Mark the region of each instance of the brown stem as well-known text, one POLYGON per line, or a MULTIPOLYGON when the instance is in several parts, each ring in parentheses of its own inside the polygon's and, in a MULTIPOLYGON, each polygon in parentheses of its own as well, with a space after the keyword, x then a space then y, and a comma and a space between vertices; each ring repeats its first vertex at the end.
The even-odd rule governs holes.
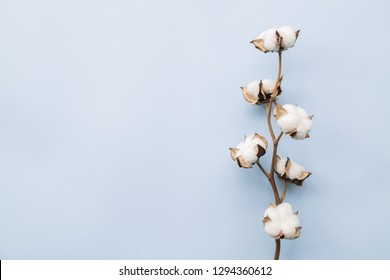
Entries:
POLYGON ((277 90, 280 80, 281 76, 282 64, 282 54, 280 51, 278 54, 278 74, 276 82, 274 87, 273 92, 271 96, 271 102, 276 95, 277 91, 277 90))
MULTIPOLYGON (((267 177, 271 185, 275 199, 275 204, 278 205, 281 203, 280 197, 278 191, 276 184, 274 175, 275 169, 275 165, 279 140, 280 140, 283 133, 281 132, 276 139, 274 135, 271 122, 271 118, 270 113, 267 115, 267 119, 269 130, 273 141, 273 152, 272 157, 271 168, 268 176, 267 177)), ((272 110, 272 104, 274 103, 270 103, 266 106, 268 106, 268 112, 272 110)))
POLYGON ((275 239, 276 245, 274 257, 274 260, 279 260, 280 252, 281 244, 280 239, 275 239))
POLYGON ((275 180, 273 172, 268 179, 271 185, 275 199, 275 204, 278 205, 281 203, 280 197, 278 191, 275 180))
POLYGON ((287 182, 285 181, 283 181, 283 190, 282 194, 280 198, 280 199, 282 203, 285 198, 287 189, 287 182))
POLYGON ((279 142, 283 134, 283 132, 280 132, 280 133, 276 140, 277 144, 279 142))
POLYGON ((269 181, 273 190, 274 195, 275 199, 275 204, 278 205, 281 203, 280 197, 277 188, 274 176, 275 166, 278 144, 281 138, 283 133, 281 131, 277 138, 276 138, 272 127, 271 118, 271 113, 274 102, 274 98, 276 95, 279 82, 280 82, 282 65, 282 56, 280 51, 278 54, 278 74, 277 78, 271 98, 270 102, 267 105, 267 122, 269 131, 272 139, 273 147, 273 151, 272 158, 271 167, 268 178, 269 181))
POLYGON ((266 177, 269 178, 270 176, 266 170, 264 168, 258 161, 257 163, 258 167, 259 167, 266 177))
MULTIPOLYGON (((257 164, 260 169, 268 179, 271 185, 275 199, 275 205, 279 205, 283 199, 279 195, 274 175, 275 171, 275 163, 276 161, 278 144, 284 132, 280 132, 280 133, 276 139, 272 126, 271 119, 271 114, 272 108, 274 103, 276 103, 274 100, 276 96, 281 77, 282 63, 282 56, 280 51, 278 54, 279 61, 278 66, 278 74, 273 91, 271 96, 270 101, 266 106, 267 120, 268 128, 272 139, 273 149, 272 159, 270 172, 268 173, 259 162, 257 164)), ((275 239, 276 245, 274 260, 279 260, 280 250, 280 239, 275 239)), ((284 199, 285 192, 281 195, 284 199)))
MULTIPOLYGON (((281 198, 279 195, 274 176, 275 170, 275 165, 276 161, 278 144, 284 132, 280 132, 280 133, 276 139, 272 126, 271 119, 271 115, 272 107, 274 103, 274 99, 276 95, 281 76, 282 62, 282 56, 280 51, 278 54, 279 61, 278 66, 278 74, 277 78, 270 101, 267 105, 267 122, 273 145, 273 152, 272 157, 271 168, 269 174, 268 179, 271 185, 275 199, 275 204, 278 205, 281 203, 281 198)), ((274 260, 278 260, 280 255, 280 251, 281 243, 280 239, 275 239, 276 245, 275 251, 274 260)))
POLYGON ((266 106, 268 107, 266 107, 267 113, 267 121, 268 127, 273 143, 275 142, 275 137, 272 126, 271 121, 271 116, 272 106, 273 102, 269 102, 266 106))
POLYGON ((272 157, 271 170, 270 172, 272 175, 275 169, 276 160, 277 156, 277 150, 279 142, 283 134, 283 132, 280 132, 280 133, 277 138, 273 142, 273 153, 272 157))
POLYGON ((266 110, 267 108, 267 118, 268 126, 272 140, 275 142, 275 137, 271 123, 271 118, 272 104, 274 103, 274 99, 277 93, 279 83, 280 83, 282 67, 282 54, 280 51, 278 54, 278 72, 277 79, 275 83, 273 91, 271 96, 270 101, 267 105, 266 110))

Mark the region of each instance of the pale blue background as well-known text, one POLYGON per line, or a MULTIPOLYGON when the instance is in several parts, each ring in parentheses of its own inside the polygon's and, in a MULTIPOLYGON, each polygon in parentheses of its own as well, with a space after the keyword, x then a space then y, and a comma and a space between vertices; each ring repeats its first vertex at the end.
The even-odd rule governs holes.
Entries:
POLYGON ((277 54, 262 54, 247 42, 267 28, 288 24, 302 30, 295 47, 284 54, 284 90, 281 103, 297 103, 316 117, 310 140, 298 141, 282 138, 279 154, 289 156, 313 172, 303 188, 291 187, 286 198, 300 214, 302 237, 294 241, 282 241, 282 259, 390 259, 389 119, 390 84, 389 73, 389 5, 384 1, 211 1, 207 0, 179 1, 72 0, 54 1, 0 0, 0 259, 264 259, 273 257, 274 241, 264 233, 261 222, 263 213, 273 196, 269 185, 258 169, 240 170, 229 156, 228 148, 238 144, 244 133, 258 132, 267 135, 263 108, 251 106, 243 100, 239 87, 259 78, 276 78, 277 54))

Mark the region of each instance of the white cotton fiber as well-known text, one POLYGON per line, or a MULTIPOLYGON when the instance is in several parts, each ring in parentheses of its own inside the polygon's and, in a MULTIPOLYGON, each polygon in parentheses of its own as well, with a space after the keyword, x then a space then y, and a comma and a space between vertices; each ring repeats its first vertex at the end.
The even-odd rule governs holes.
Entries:
POLYGON ((269 217, 270 219, 275 221, 280 220, 280 217, 279 212, 277 208, 278 207, 270 206, 270 208, 269 206, 265 212, 264 217, 269 217))
POLYGON ((288 221, 288 223, 292 223, 290 224, 295 228, 299 227, 299 220, 298 215, 294 213, 294 215, 290 215, 288 221))
POLYGON ((276 167, 276 172, 281 175, 283 175, 285 172, 285 168, 287 160, 287 158, 280 158, 282 159, 278 160, 276 167))
POLYGON ((297 38, 296 33, 290 26, 284 26, 277 29, 281 37, 283 37, 282 46, 285 50, 286 49, 293 47, 297 38))
POLYGON ((291 162, 290 168, 287 170, 287 174, 286 174, 289 179, 292 180, 296 179, 301 176, 301 175, 304 170, 304 168, 298 164, 292 161, 291 162))
POLYGON ((281 117, 277 120, 277 123, 282 131, 287 134, 290 133, 297 128, 298 125, 300 120, 295 114, 288 114, 281 117))
POLYGON ((236 147, 240 150, 240 153, 246 163, 247 162, 248 164, 252 164, 258 161, 257 151, 253 145, 249 142, 246 141, 241 143, 236 147))
POLYGON ((297 106, 292 104, 286 104, 282 106, 288 113, 298 115, 298 113, 297 106))
POLYGON ((296 106, 296 110, 299 117, 303 119, 309 118, 308 117, 308 115, 304 109, 298 106, 296 106))
POLYGON ((262 80, 262 89, 265 93, 270 94, 273 92, 275 85, 275 81, 274 81, 270 79, 266 79, 262 80))
POLYGON ((276 237, 280 235, 282 226, 281 226, 280 222, 276 221, 270 221, 264 224, 264 226, 265 232, 272 237, 276 238, 276 237))
POLYGON ((279 50, 279 46, 277 42, 276 31, 275 27, 274 29, 270 29, 264 32, 262 39, 263 39, 264 46, 268 51, 275 52, 279 50))
POLYGON ((260 81, 254 81, 250 83, 249 83, 247 87, 247 89, 250 95, 251 95, 256 98, 258 98, 259 93, 260 89, 259 85, 260 83, 260 81))
POLYGON ((258 159, 257 152, 253 147, 246 149, 241 151, 241 154, 245 162, 249 163, 247 164, 252 164, 256 163, 258 159))
POLYGON ((311 119, 305 118, 303 119, 302 119, 300 123, 302 126, 307 132, 307 133, 311 131, 312 126, 313 122, 311 119))
POLYGON ((307 138, 308 131, 305 129, 302 123, 300 123, 297 128, 296 131, 295 135, 292 136, 293 139, 298 140, 303 140, 307 138))
POLYGON ((282 106, 288 113, 294 114, 298 116, 300 118, 307 118, 308 116, 305 110, 302 108, 296 105, 290 104, 286 104, 282 106))
POLYGON ((240 150, 246 149, 247 145, 246 141, 239 143, 236 148, 240 150))
POLYGON ((285 222, 287 223, 283 223, 281 226, 284 237, 286 239, 290 240, 295 238, 296 231, 296 227, 294 227, 291 223, 285 222))
POLYGON ((293 212, 292 208, 290 203, 285 202, 278 205, 278 210, 280 218, 283 221, 287 221, 293 212))

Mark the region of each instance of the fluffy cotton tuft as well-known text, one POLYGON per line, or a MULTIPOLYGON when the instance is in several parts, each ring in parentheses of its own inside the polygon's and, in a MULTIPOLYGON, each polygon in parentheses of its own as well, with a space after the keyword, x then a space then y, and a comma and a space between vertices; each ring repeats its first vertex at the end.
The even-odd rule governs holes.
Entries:
POLYGON ((279 211, 279 215, 280 219, 284 220, 288 219, 291 214, 292 212, 293 214, 292 206, 288 203, 281 203, 277 208, 278 213, 279 211))
POLYGON ((301 124, 303 129, 307 130, 307 132, 310 132, 312 127, 313 122, 311 118, 303 118, 300 123, 301 124))
POLYGON ((275 52, 279 50, 279 46, 277 42, 276 29, 270 29, 265 32, 263 39, 265 48, 272 52, 275 52))
POLYGON ((301 119, 307 119, 309 117, 306 111, 302 108, 298 106, 296 106, 296 113, 299 117, 300 116, 301 119))
POLYGON ((290 104, 287 104, 283 105, 283 107, 288 113, 298 115, 298 110, 296 105, 290 104))
POLYGON ((286 170, 286 166, 287 158, 283 158, 278 160, 276 166, 276 170, 275 170, 278 174, 282 175, 285 174, 286 170))
POLYGON ((267 234, 274 238, 294 239, 300 236, 300 226, 297 212, 294 213, 290 204, 288 203, 282 203, 277 206, 272 205, 265 211, 264 216, 263 222, 265 230, 267 234))
POLYGON ((276 31, 278 31, 274 28, 267 30, 266 31, 261 33, 257 38, 258 39, 262 39, 264 44, 265 49, 267 49, 267 51, 273 52, 277 52, 279 49, 279 45, 277 41, 276 31))
POLYGON ((297 130, 296 129, 300 122, 300 118, 297 115, 293 114, 286 114, 278 119, 277 122, 280 128, 284 133, 289 134, 295 130, 297 130))
POLYGON ((258 98, 258 97, 260 90, 260 81, 254 81, 250 83, 249 83, 247 87, 248 93, 253 96, 253 97, 258 98))
POLYGON ((246 137, 244 141, 239 144, 236 148, 231 148, 231 156, 233 160, 237 161, 238 165, 245 168, 251 168, 253 164, 257 162, 261 156, 265 154, 268 144, 266 139, 260 135, 255 133, 246 137))
POLYGON ((270 79, 266 79, 262 80, 262 87, 263 91, 267 94, 272 94, 274 89, 275 85, 276 82, 270 79))
POLYGON ((291 160, 291 165, 286 173, 287 177, 291 180, 293 180, 299 178, 304 170, 304 168, 298 164, 292 161, 291 160))
POLYGON ((264 223, 264 228, 267 234, 271 236, 272 237, 276 237, 280 236, 282 229, 280 223, 276 223, 268 222, 266 223, 264 223))
POLYGON ((307 123, 305 118, 299 124, 296 129, 296 133, 292 135, 291 135, 293 139, 299 140, 303 140, 309 137, 309 133, 311 129, 312 124, 312 120, 307 120, 307 123), (304 121, 306 122, 303 122, 304 121))
POLYGON ((251 143, 246 142, 242 142, 236 147, 240 150, 240 154, 243 158, 248 164, 253 164, 258 160, 257 151, 251 143))
POLYGON ((309 133, 312 127, 312 117, 308 116, 307 112, 302 108, 295 105, 290 104, 286 104, 282 106, 279 105, 275 106, 274 116, 275 116, 278 124, 281 130, 286 134, 290 135, 293 139, 302 140, 309 137, 309 133))
POLYGON ((278 28, 279 35, 283 38, 282 45, 283 49, 287 49, 293 47, 297 38, 297 33, 289 26, 285 26, 278 28))

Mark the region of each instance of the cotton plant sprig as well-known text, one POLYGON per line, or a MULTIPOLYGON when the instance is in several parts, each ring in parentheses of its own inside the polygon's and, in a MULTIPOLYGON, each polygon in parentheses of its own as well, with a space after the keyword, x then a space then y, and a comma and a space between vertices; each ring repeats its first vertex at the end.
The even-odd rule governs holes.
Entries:
POLYGON ((268 148, 268 140, 263 136, 257 133, 244 137, 244 141, 234 148, 230 148, 231 158, 242 168, 251 168, 256 164, 268 180, 272 189, 275 202, 271 203, 264 213, 263 222, 265 232, 274 239, 276 244, 274 257, 277 261, 280 255, 281 239, 293 240, 299 237, 301 233, 301 228, 298 216, 298 211, 293 211, 291 204, 284 202, 288 184, 299 186, 312 174, 288 157, 280 157, 277 153, 279 141, 284 134, 295 140, 303 140, 308 138, 312 127, 312 117, 302 107, 290 104, 281 105, 277 102, 282 93, 282 52, 294 46, 300 31, 287 26, 273 28, 261 33, 256 39, 251 42, 256 48, 265 53, 278 53, 278 72, 276 81, 268 79, 254 81, 241 88, 244 99, 252 105, 262 105, 266 106, 267 123, 272 146, 272 157, 269 172, 260 161, 268 148), (281 131, 275 135, 271 120, 272 114, 281 131), (280 196, 276 178, 281 181, 283 188, 280 196))

